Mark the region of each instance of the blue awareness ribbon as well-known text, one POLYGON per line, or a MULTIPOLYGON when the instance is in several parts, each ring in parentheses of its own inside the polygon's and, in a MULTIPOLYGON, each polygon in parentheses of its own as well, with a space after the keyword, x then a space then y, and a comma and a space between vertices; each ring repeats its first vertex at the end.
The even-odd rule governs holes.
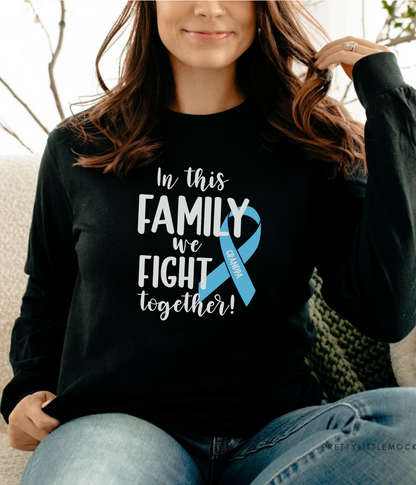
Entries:
MULTIPOLYGON (((201 283, 199 283, 199 301, 201 302, 227 280, 230 276, 246 306, 249 304, 256 291, 248 274, 244 265, 255 252, 259 244, 261 232, 261 226, 260 217, 256 210, 248 206, 243 215, 252 218, 258 225, 258 227, 253 235, 237 250, 229 233, 228 222, 229 218, 234 216, 232 212, 227 215, 221 227, 221 232, 227 232, 227 236, 219 235, 221 249, 223 254, 224 261, 206 277, 206 289, 201 289, 201 283)), ((238 210, 242 209, 239 206, 238 210)))

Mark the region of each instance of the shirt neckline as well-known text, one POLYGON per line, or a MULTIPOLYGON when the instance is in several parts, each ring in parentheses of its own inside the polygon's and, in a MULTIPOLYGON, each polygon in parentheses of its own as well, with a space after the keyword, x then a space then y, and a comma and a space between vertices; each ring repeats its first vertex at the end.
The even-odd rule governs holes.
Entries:
POLYGON ((238 119, 242 114, 249 112, 250 97, 248 97, 240 104, 227 110, 215 113, 202 115, 177 112, 169 109, 166 110, 166 121, 170 124, 186 128, 198 129, 211 127, 221 125, 232 120, 238 119))

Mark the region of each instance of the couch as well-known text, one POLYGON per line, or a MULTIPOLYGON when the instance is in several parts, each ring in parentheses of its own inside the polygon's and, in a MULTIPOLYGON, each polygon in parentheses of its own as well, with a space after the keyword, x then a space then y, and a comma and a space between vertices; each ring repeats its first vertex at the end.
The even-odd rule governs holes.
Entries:
MULTIPOLYGON (((0 156, 0 282, 1 287, 0 306, 0 394, 12 375, 12 371, 8 358, 11 331, 14 321, 19 313, 21 298, 26 288, 27 276, 23 270, 26 255, 28 238, 36 185, 36 181, 39 165, 39 156, 32 155, 16 156, 0 156)), ((12 449, 8 443, 7 427, 5 421, 0 416, 0 485, 18 485, 26 463, 32 453, 12 449)))
MULTIPOLYGON (((323 386, 325 399, 330 402, 367 389, 400 385, 416 386, 416 375, 414 357, 416 353, 416 329, 400 343, 391 345, 376 342, 362 335, 347 321, 327 306, 320 293, 322 281, 316 271, 313 277, 315 292, 309 303, 310 315, 317 329, 317 344, 306 359, 312 370, 323 386)), ((0 156, 0 283, 1 287, 0 308, 0 393, 13 375, 8 358, 12 326, 19 313, 21 298, 24 293, 28 277, 23 270, 26 257, 28 236, 30 225, 40 157, 36 155, 0 156)), ((0 417, 0 485, 18 485, 25 466, 32 453, 15 450, 9 447, 6 422, 0 417)))

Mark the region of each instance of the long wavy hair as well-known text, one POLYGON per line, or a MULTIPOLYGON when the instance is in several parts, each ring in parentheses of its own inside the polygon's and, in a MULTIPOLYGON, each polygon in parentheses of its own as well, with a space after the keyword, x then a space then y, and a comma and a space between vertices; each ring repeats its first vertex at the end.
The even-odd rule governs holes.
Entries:
MULTIPOLYGON (((327 95, 333 76, 331 69, 319 70, 313 66, 315 51, 307 27, 314 29, 330 42, 331 38, 302 1, 256 1, 257 28, 261 27, 261 34, 256 36, 251 45, 237 60, 236 87, 245 97, 250 95, 257 113, 261 136, 266 146, 282 139, 297 145, 308 159, 325 162, 326 177, 333 180, 341 170, 344 178, 348 180, 357 169, 364 174, 368 173, 365 156, 363 123, 354 120, 343 104, 327 95), (307 71, 295 74, 296 62, 307 71)), ((98 153, 77 154, 75 166, 104 168, 104 173, 111 172, 121 179, 135 168, 149 165, 161 156, 165 143, 160 127, 167 109, 175 99, 174 77, 167 51, 158 34, 155 1, 128 1, 102 45, 96 59, 96 74, 103 93, 95 97, 93 106, 69 117, 60 127, 68 127, 82 144, 90 143, 103 149, 98 153), (112 89, 108 88, 101 75, 99 64, 102 57, 131 24, 132 29, 120 57, 118 82, 112 89)), ((70 105, 83 105, 92 101, 83 101, 70 105)))

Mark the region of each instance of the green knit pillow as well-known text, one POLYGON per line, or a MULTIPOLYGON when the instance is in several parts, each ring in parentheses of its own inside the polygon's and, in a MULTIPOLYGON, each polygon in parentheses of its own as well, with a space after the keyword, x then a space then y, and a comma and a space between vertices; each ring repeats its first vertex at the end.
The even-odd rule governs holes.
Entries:
POLYGON ((366 390, 387 387, 395 387, 397 384, 392 370, 388 344, 376 341, 360 333, 351 323, 344 319, 327 305, 321 295, 322 280, 315 269, 312 281, 315 287, 315 291, 309 302, 310 317, 317 330, 317 339, 316 344, 305 360, 320 383, 324 392, 324 398, 330 403, 347 396, 366 390))

